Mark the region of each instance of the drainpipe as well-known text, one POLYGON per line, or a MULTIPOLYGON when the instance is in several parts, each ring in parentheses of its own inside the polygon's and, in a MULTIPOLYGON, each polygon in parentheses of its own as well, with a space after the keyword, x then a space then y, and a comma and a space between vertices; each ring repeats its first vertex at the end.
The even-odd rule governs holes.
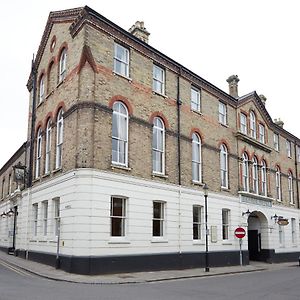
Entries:
POLYGON ((180 137, 181 133, 180 122, 180 106, 182 103, 180 99, 180 81, 181 69, 180 67, 179 73, 177 77, 177 118, 177 150, 178 176, 178 184, 181 185, 181 142, 180 137))
POLYGON ((31 122, 30 143, 29 161, 28 176, 27 186, 29 189, 32 185, 33 171, 33 163, 34 145, 35 131, 36 111, 36 96, 37 74, 35 65, 34 61, 34 57, 33 56, 31 71, 33 83, 32 86, 32 109, 31 122))
POLYGON ((297 148, 296 139, 294 145, 295 152, 294 150, 295 154, 295 165, 296 181, 296 190, 297 200, 298 210, 300 207, 299 190, 298 174, 298 170, 297 155, 297 148))

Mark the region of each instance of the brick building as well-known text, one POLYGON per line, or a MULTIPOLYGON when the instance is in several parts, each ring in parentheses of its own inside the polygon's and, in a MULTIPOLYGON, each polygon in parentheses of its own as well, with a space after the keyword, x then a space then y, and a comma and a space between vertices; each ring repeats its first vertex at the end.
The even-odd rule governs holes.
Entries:
POLYGON ((300 139, 285 130, 280 120, 273 121, 265 107, 266 98, 253 92, 243 96, 238 95, 239 78, 235 75, 228 77, 229 95, 149 45, 149 33, 142 22, 136 22, 127 32, 90 8, 86 7, 50 13, 27 85, 30 95, 29 102, 28 139, 0 171, 0 213, 0 248, 23 257, 53 265, 59 256, 62 269, 72 272, 88 274, 173 268, 203 267, 205 258, 204 183, 209 187, 208 202, 209 251, 211 266, 239 264, 239 241, 234 236, 234 228, 243 226, 248 233, 242 245, 244 261, 261 260, 272 262, 295 260, 300 254, 299 172, 300 164, 300 139), (24 169, 24 176, 15 176, 24 169))

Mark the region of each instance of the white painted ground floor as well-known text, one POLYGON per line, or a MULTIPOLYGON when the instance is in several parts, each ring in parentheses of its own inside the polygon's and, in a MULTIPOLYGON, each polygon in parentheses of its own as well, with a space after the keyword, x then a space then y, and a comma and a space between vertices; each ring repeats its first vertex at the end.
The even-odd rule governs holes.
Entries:
MULTIPOLYGON (((5 250, 14 250, 16 255, 54 265, 57 257, 60 261, 60 267, 70 272, 90 274, 145 270, 185 268, 204 266, 205 255, 205 199, 201 187, 190 189, 174 185, 163 184, 108 172, 89 169, 77 169, 37 185, 33 188, 15 192, 0 203, 0 212, 6 212, 0 219, 0 249, 5 250)), ((209 192, 207 199, 208 213, 208 234, 209 262, 211 266, 239 264, 239 241, 234 235, 234 230, 239 226, 244 228, 247 233, 242 245, 244 263, 248 263, 249 259, 273 262, 281 261, 296 260, 300 254, 299 235, 300 210, 276 205, 271 199, 244 193, 236 197, 209 192), (279 216, 289 221, 285 227, 278 224, 279 216)))

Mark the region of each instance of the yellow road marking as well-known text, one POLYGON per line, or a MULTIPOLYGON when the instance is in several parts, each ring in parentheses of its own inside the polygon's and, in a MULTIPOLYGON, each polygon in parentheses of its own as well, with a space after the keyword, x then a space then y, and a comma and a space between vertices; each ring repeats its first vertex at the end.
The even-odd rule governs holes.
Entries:
POLYGON ((9 269, 14 272, 20 274, 18 275, 27 276, 34 277, 29 273, 27 273, 27 272, 17 268, 17 267, 12 266, 8 264, 3 261, 0 261, 0 264, 6 268, 9 269))

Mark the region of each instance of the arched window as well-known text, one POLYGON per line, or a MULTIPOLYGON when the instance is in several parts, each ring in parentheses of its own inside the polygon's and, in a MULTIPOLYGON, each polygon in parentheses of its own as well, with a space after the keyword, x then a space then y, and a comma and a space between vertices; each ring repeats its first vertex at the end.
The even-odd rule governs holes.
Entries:
POLYGON ((45 174, 48 174, 50 171, 50 163, 51 145, 51 120, 49 119, 47 123, 46 132, 46 145, 45 162, 45 174))
POLYGON ((255 157, 253 157, 252 162, 252 178, 253 188, 253 192, 256 194, 258 194, 258 165, 257 158, 255 157))
POLYGON ((67 52, 65 48, 64 48, 61 53, 59 63, 59 82, 63 81, 66 76, 66 70, 67 56, 67 52))
POLYGON ((63 111, 61 108, 60 110, 57 117, 57 127, 56 146, 56 169, 62 167, 62 156, 63 138, 63 126, 64 128, 63 119, 63 111))
POLYGON ((47 75, 47 92, 48 94, 54 90, 55 83, 56 79, 56 77, 55 73, 53 69, 54 69, 54 61, 52 60, 49 65, 47 75))
POLYGON ((36 149, 36 157, 35 174, 35 178, 41 177, 40 176, 40 168, 41 164, 42 146, 42 131, 40 127, 37 134, 36 149))
POLYGON ((39 99, 38 104, 42 102, 44 100, 45 94, 45 86, 44 77, 46 76, 42 75, 40 79, 39 86, 39 99))
POLYGON ((196 182, 200 182, 202 181, 201 166, 201 140, 197 133, 193 133, 192 136, 192 180, 196 182))
POLYGON ((279 201, 281 201, 281 176, 279 167, 276 167, 275 179, 276 191, 276 199, 279 201))
POLYGON ((165 127, 163 122, 160 118, 156 117, 155 117, 153 121, 153 131, 152 152, 152 158, 153 172, 155 173, 164 174, 165 160, 165 127))
POLYGON ((261 166, 261 192, 263 196, 267 196, 267 168, 266 163, 263 159, 261 166))
POLYGON ((256 119, 255 115, 253 111, 251 111, 250 114, 250 135, 251 137, 256 139, 256 119))
POLYGON ((288 188, 289 198, 290 204, 294 204, 293 188, 293 176, 291 172, 289 172, 288 175, 288 188))
POLYGON ((128 162, 128 112, 126 106, 122 102, 118 101, 114 103, 113 108, 112 132, 112 163, 120 165, 127 166, 128 162))
POLYGON ((249 191, 249 166, 248 155, 245 153, 244 152, 242 159, 242 178, 243 190, 245 191, 249 191))
POLYGON ((228 153, 227 148, 223 143, 220 147, 220 165, 221 183, 221 187, 228 188, 228 153))

